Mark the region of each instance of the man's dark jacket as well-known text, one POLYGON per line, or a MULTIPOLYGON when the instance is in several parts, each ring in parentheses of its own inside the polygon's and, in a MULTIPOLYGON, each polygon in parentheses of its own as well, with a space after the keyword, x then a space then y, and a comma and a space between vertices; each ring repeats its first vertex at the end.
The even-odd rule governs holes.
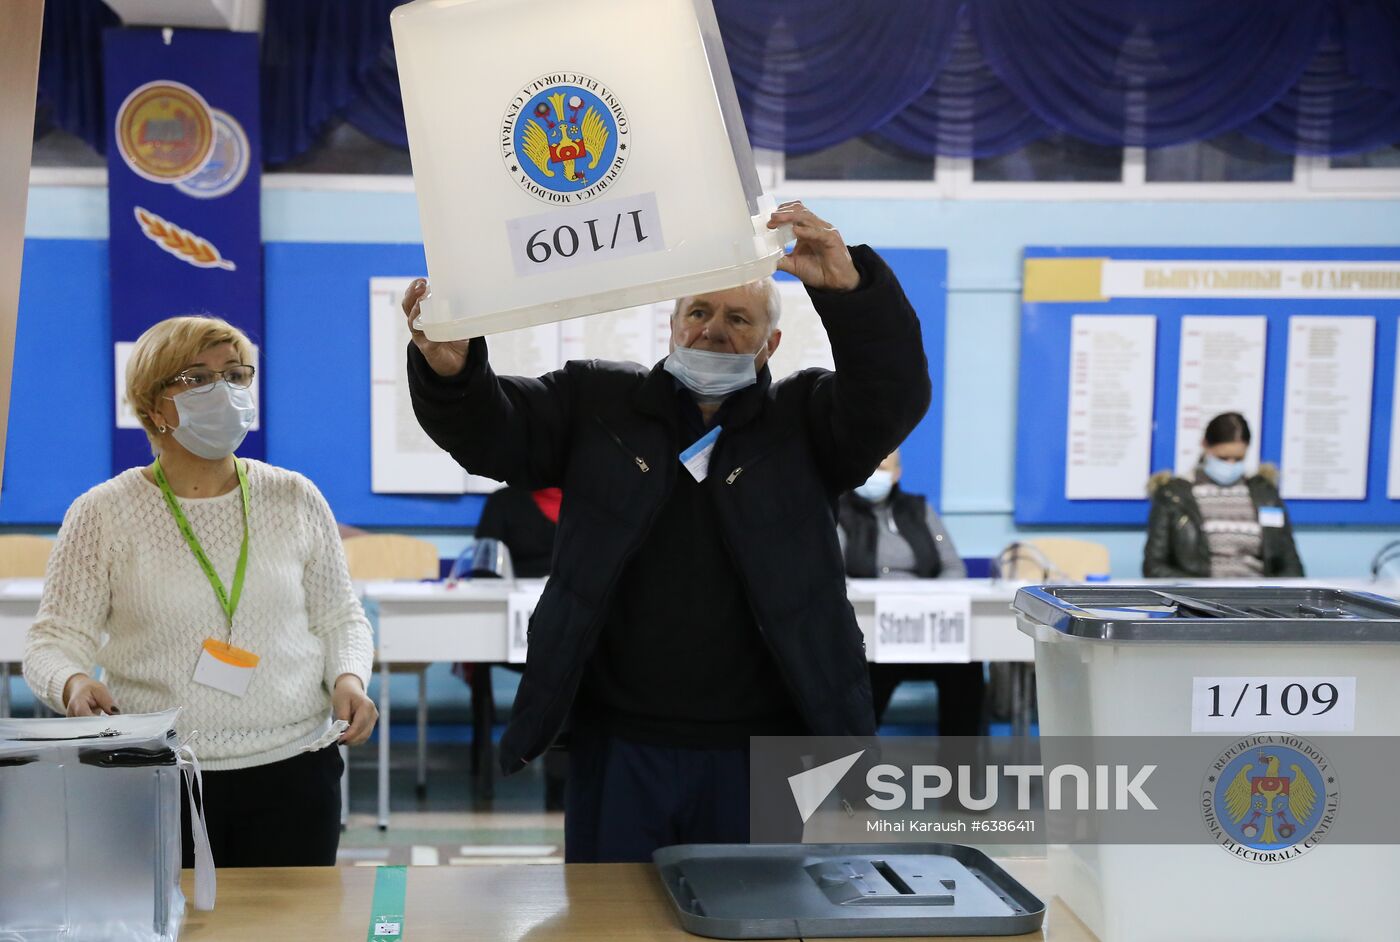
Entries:
MULTIPOLYGON (((711 458, 707 480, 725 540, 762 633, 801 716, 813 735, 871 736, 875 729, 862 634, 849 604, 834 517, 836 496, 862 483, 913 428, 929 406, 931 385, 917 317, 890 269, 872 250, 861 245, 850 250, 862 279, 851 293, 809 292, 830 338, 836 370, 806 369, 774 384, 765 365, 755 386, 735 394, 711 458)), ((558 485, 564 493, 551 577, 530 621, 527 665, 501 745, 501 767, 507 775, 547 749, 564 724, 611 603, 611 594, 683 470, 675 382, 661 366, 578 360, 538 378, 498 377, 488 364, 485 340, 474 339, 461 374, 447 379, 436 376, 415 346, 409 345, 409 380, 416 416, 432 439, 470 472, 531 489, 558 485)))

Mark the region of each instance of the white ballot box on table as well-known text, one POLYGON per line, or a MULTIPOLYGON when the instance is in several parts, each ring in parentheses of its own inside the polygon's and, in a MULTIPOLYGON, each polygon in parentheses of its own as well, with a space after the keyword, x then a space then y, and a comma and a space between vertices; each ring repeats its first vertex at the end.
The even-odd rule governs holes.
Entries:
POLYGON ((745 284, 774 272, 785 236, 765 227, 774 204, 761 190, 710 0, 419 0, 394 9, 391 21, 432 294, 421 303, 421 327, 432 340, 462 339, 745 284))
MULTIPOLYGON (((198 778, 198 767, 191 752, 177 745, 174 724, 178 709, 162 713, 70 718, 0 720, 0 940, 16 942, 175 942, 184 919, 185 898, 181 889, 181 778, 198 778)), ((202 823, 196 820, 196 907, 210 910, 214 904, 214 869, 202 823)))
MULTIPOLYGON (((1367 802, 1357 797, 1366 783, 1355 757, 1400 732, 1400 603, 1368 593, 1294 585, 1280 586, 1179 585, 1026 587, 1014 602, 1019 628, 1034 639, 1040 730, 1048 769, 1055 738, 1133 741, 1179 750, 1181 742, 1208 735, 1184 790, 1163 795, 1194 819, 1180 822, 1183 842, 1049 845, 1057 895, 1105 942, 1176 942, 1183 939, 1228 939, 1238 942, 1359 942, 1396 937, 1395 916, 1377 902, 1388 898, 1400 873, 1400 844, 1355 840, 1367 831, 1367 802), (1348 742, 1337 737, 1362 737, 1340 763, 1326 753, 1348 742), (1330 737, 1319 753, 1312 751, 1319 736, 1330 737), (1338 820, 1353 830, 1338 835, 1338 820)), ((1181 784, 1173 768, 1163 765, 1155 778, 1181 784)))

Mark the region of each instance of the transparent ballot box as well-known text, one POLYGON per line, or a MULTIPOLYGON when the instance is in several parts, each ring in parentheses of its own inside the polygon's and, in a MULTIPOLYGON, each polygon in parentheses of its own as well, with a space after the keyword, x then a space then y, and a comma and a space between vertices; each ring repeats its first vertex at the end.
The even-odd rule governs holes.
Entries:
POLYGON ((774 202, 762 194, 710 0, 416 0, 393 10, 391 22, 432 294, 422 304, 421 326, 431 340, 461 339, 745 284, 774 272, 785 236, 765 227, 774 202))
POLYGON ((1036 586, 1019 590, 1014 604, 1020 629, 1034 639, 1040 731, 1048 769, 1056 742, 1131 743, 1162 762, 1153 777, 1173 785, 1163 797, 1183 814, 1170 819, 1175 833, 1157 843, 1050 843, 1049 854, 1055 892, 1105 942, 1175 942, 1189 938, 1239 942, 1366 942, 1400 937, 1393 914, 1378 903, 1389 899, 1400 876, 1400 844, 1388 843, 1379 820, 1366 821, 1389 773, 1366 774, 1394 763, 1393 737, 1400 733, 1400 603, 1377 595, 1308 586, 1036 586))
MULTIPOLYGON (((182 773, 193 772, 192 757, 176 743, 174 725, 177 710, 159 714, 78 718, 0 720, 0 939, 9 942, 174 942, 183 923, 185 899, 180 886, 181 861, 180 794, 182 773)), ((213 906, 213 868, 201 830, 197 883, 200 909, 213 906)))

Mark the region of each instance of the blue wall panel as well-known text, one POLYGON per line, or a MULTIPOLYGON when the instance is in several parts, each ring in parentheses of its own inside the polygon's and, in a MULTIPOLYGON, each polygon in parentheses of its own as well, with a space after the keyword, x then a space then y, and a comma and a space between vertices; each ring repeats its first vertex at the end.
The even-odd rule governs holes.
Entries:
POLYGON ((0 525, 56 525, 74 498, 110 476, 114 404, 113 348, 110 340, 108 258, 106 240, 29 239, 25 241, 3 487, 0 491, 0 525))
POLYGON ((369 277, 421 276, 427 271, 421 244, 270 243, 265 246, 265 328, 267 337, 263 355, 270 381, 268 410, 275 418, 267 427, 268 461, 306 474, 323 491, 339 522, 367 526, 466 528, 476 524, 484 498, 476 495, 392 495, 371 493, 369 277))

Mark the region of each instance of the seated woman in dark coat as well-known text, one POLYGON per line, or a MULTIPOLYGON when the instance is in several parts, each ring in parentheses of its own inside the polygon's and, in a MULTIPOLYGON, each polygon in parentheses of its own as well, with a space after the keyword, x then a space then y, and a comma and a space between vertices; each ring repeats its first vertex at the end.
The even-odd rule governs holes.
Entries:
MULTIPOLYGON (((889 455, 864 485, 840 497, 838 523, 848 577, 892 579, 966 578, 966 569, 939 517, 923 496, 907 492, 898 487, 902 468, 898 451, 889 455)), ((984 675, 983 664, 870 664, 870 672, 876 719, 880 722, 898 685, 905 680, 933 680, 938 686, 939 735, 970 736, 981 734, 984 675)))
POLYGON ((1300 577, 1305 574, 1294 541, 1290 518, 1276 486, 1276 470, 1263 465, 1255 475, 1246 475, 1244 461, 1252 437, 1247 421, 1239 413, 1225 413, 1215 417, 1205 428, 1201 460, 1188 480, 1164 471, 1154 476, 1148 485, 1152 500, 1142 574, 1150 578, 1217 578, 1300 577))

